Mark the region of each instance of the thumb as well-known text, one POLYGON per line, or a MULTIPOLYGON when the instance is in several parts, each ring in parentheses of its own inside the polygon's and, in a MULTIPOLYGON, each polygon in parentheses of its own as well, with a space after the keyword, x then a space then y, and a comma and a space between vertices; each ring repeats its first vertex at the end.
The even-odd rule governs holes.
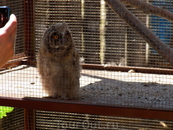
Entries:
POLYGON ((15 15, 13 13, 12 15, 11 13, 10 18, 9 20, 3 28, 8 34, 10 34, 16 30, 17 26, 17 19, 15 15))

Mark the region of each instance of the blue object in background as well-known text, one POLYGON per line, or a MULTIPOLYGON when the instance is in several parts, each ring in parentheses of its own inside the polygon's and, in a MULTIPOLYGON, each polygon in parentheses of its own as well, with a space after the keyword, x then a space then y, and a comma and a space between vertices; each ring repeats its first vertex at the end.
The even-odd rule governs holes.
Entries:
MULTIPOLYGON (((171 42, 172 30, 172 23, 169 21, 165 19, 158 16, 152 15, 150 17, 150 27, 151 29, 155 34, 156 35, 166 44, 169 44, 171 42)), ((171 0, 162 0, 158 1, 152 1, 151 4, 159 7, 162 8, 166 9, 172 12, 173 12, 173 7, 172 5, 173 1, 171 0)), ((151 49, 152 54, 153 53, 155 53, 157 52, 153 49, 151 49)))

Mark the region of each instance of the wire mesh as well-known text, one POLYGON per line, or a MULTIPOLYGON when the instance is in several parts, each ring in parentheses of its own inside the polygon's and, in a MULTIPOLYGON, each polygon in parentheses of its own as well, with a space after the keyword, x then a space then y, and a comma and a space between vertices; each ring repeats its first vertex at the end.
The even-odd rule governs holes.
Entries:
MULTIPOLYGON (((68 23, 74 37, 74 40, 81 57, 83 63, 92 64, 101 64, 107 66, 124 66, 147 67, 161 67, 168 68, 167 63, 164 59, 160 60, 161 56, 157 53, 134 31, 113 12, 106 4, 103 0, 96 0, 94 1, 36 1, 35 8, 37 9, 35 13, 36 31, 37 42, 35 43, 39 46, 43 33, 46 27, 51 24, 63 21, 64 19, 68 23)), ((82 97, 85 102, 90 102, 126 105, 135 106, 155 107, 162 108, 163 106, 168 108, 172 107, 171 102, 165 102, 169 96, 171 97, 172 89, 172 76, 164 75, 152 75, 136 73, 133 69, 128 72, 130 73, 87 70, 82 70, 81 75, 80 82, 82 97), (166 85, 166 89, 163 87, 166 85)), ((127 5, 127 8, 149 28, 153 29, 153 26, 159 30, 160 26, 159 26, 156 18, 139 10, 127 5)), ((156 3, 160 5, 165 4, 162 6, 169 5, 167 9, 171 11, 170 1, 162 2, 157 0, 149 2, 154 5, 156 3)), ((171 35, 171 22, 168 27, 164 26, 164 29, 168 31, 168 33, 162 32, 160 30, 159 34, 167 34, 171 35)), ((154 30, 154 33, 158 34, 154 30)), ((38 47, 36 51, 40 48, 38 47)))
MULTIPOLYGON (((11 112, 6 114, 8 115, 7 116, 2 118, 0 121, 0 129, 3 130, 24 130, 24 110, 20 108, 13 108, 15 109, 11 112)), ((1 112, 2 114, 2 111, 1 112)))
MULTIPOLYGON (((149 67, 153 67, 170 68, 167 62, 137 34, 129 27, 103 2, 101 4, 100 0, 94 1, 84 1, 72 2, 59 1, 61 4, 57 3, 58 1, 40 1, 36 5, 36 15, 38 15, 36 18, 36 36, 38 40, 35 44, 39 45, 39 43, 45 28, 49 25, 61 21, 66 21, 69 25, 74 37, 75 42, 79 51, 84 63, 101 64, 105 64, 117 66, 128 66, 149 67), (66 12, 61 8, 65 9, 66 7, 66 12), (70 5, 74 5, 75 10, 74 8, 70 5), (59 13, 55 13, 56 10, 59 13), (52 3, 56 2, 57 4, 52 3), (70 10, 70 13, 67 11, 70 10), (44 10, 42 9, 47 8, 44 10)), ((152 15, 144 14, 143 12, 128 6, 128 9, 136 16, 147 26, 153 30, 157 30, 153 32, 165 42, 171 46, 171 23, 161 17, 158 23, 158 17, 152 15), (159 31, 161 25, 163 29, 159 31), (160 23, 161 23, 165 25, 164 28, 160 23)), ((170 1, 163 2, 161 1, 149 2, 154 5, 156 3, 162 7, 171 11, 171 6, 170 1)))
MULTIPOLYGON (((160 17, 154 15, 150 15, 150 17, 149 26, 154 33, 166 44, 168 44, 171 48, 172 46, 172 24, 171 22, 160 17)), ((162 57, 152 48, 150 48, 150 53, 151 53, 149 57, 150 57, 150 64, 148 64, 152 67, 154 67, 153 64, 155 64, 157 68, 158 67, 167 67, 165 66, 169 67, 168 65, 162 57)), ((152 1, 151 4, 152 4, 159 7, 170 11, 171 12, 173 12, 172 7, 172 2, 168 0, 169 1, 152 1)))
POLYGON ((35 11, 35 25, 36 31, 35 29, 36 43, 36 47, 35 51, 37 52, 39 48, 40 43, 43 36, 43 33, 45 30, 49 25, 64 21, 68 22, 67 23, 70 27, 70 29, 73 33, 73 37, 76 42, 76 46, 78 46, 80 50, 80 48, 82 41, 81 42, 82 36, 82 30, 81 7, 81 2, 80 0, 68 1, 63 0, 61 1, 57 1, 49 0, 51 1, 44 0, 42 1, 36 1, 35 6, 36 10, 35 11))
MULTIPOLYGON (((117 16, 103 0, 35 0, 31 5, 35 10, 24 8, 24 1, 20 0, 12 1, 7 1, 3 0, 3 5, 9 6, 18 19, 18 31, 15 50, 16 54, 24 52, 30 56, 34 55, 36 58, 43 38, 43 34, 50 25, 64 21, 69 25, 76 47, 79 52, 81 62, 86 65, 86 64, 107 66, 134 67, 161 68, 173 68, 160 55, 121 19, 117 16), (24 16, 25 11, 33 12, 33 16, 24 16), (31 22, 30 26, 26 28, 28 22, 31 22), (26 45, 25 41, 33 45, 26 45), (25 39, 30 39, 30 41, 25 39)), ((81 69, 80 86, 80 102, 92 104, 96 105, 101 104, 107 106, 113 106, 132 107, 165 110, 172 110, 173 106, 172 102, 173 98, 172 94, 173 92, 173 75, 160 74, 137 73, 134 69, 127 72, 99 70, 94 70, 92 67, 92 70, 81 69)), ((111 129, 172 129, 172 122, 166 121, 116 117, 108 117, 96 115, 91 115, 75 113, 68 113, 41 111, 36 111, 36 127, 38 130, 45 129, 107 129, 107 127, 111 129)), ((7 69, 0 72, 0 81, 1 87, 0 92, 0 96, 21 98, 26 97, 47 97, 48 95, 45 90, 43 90, 40 76, 36 67, 28 66, 25 61, 24 64, 16 67, 7 69)), ((125 6, 164 42, 172 48, 172 23, 154 15, 144 13, 138 9, 133 8, 129 5, 125 6)), ((144 0, 144 1, 168 10, 172 11, 172 1, 154 0, 150 1, 144 0)), ((34 62, 38 58, 31 61, 29 58, 27 63, 34 62)), ((64 77, 62 82, 67 82, 66 77, 64 77)), ((74 102, 70 100, 67 102, 74 102)))
POLYGON ((117 130, 115 129, 122 130, 151 130, 155 129, 160 130, 172 129, 172 123, 171 121, 159 120, 142 119, 136 118, 115 117, 111 116, 107 116, 91 115, 87 114, 69 113, 57 112, 41 111, 37 111, 36 114, 36 129, 39 130, 45 130, 50 129, 48 130, 61 129, 83 130, 103 130, 101 129, 108 130, 117 130))

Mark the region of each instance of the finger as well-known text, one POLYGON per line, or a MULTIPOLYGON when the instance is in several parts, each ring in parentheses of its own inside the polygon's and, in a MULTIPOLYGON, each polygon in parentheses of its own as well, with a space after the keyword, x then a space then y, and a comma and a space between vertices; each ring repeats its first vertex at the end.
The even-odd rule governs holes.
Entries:
POLYGON ((10 42, 14 43, 10 45, 14 45, 16 35, 17 31, 17 20, 15 15, 13 13, 12 15, 11 13, 10 18, 8 22, 5 26, 6 33, 7 33, 12 41, 10 42))
POLYGON ((12 29, 10 34, 13 39, 15 38, 17 31, 17 25, 14 29, 13 27, 13 31, 12 29))
POLYGON ((11 14, 10 17, 9 21, 7 23, 3 28, 8 34, 10 34, 14 31, 16 31, 17 25, 17 19, 15 15, 13 14, 11 14))

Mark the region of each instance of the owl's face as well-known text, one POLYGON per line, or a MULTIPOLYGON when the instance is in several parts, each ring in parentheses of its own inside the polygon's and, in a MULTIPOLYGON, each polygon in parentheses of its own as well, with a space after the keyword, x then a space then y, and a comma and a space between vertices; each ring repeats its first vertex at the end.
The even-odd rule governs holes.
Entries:
POLYGON ((56 51, 56 50, 59 51, 66 49, 67 49, 71 46, 73 42, 71 34, 67 24, 64 22, 62 23, 60 23, 52 25, 47 29, 44 35, 44 41, 46 41, 46 43, 48 46, 48 48, 53 50, 56 51))

